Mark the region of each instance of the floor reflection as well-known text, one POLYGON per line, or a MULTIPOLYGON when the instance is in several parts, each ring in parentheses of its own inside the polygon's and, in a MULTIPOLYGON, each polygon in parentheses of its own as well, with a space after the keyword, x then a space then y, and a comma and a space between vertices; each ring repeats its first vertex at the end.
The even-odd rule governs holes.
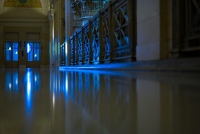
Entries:
POLYGON ((76 71, 42 70, 27 69, 26 71, 8 70, 0 72, 0 86, 5 88, 0 90, 0 134, 58 134, 81 134, 131 134, 177 134, 200 133, 199 125, 200 123, 200 74, 169 73, 141 72, 85 71, 76 71))
MULTIPOLYGON (((79 116, 72 114, 75 112, 69 109, 71 113, 69 117, 71 122, 69 123, 70 127, 69 126, 71 134, 78 126, 80 132, 87 133, 130 133, 134 132, 134 110, 135 88, 135 80, 130 78, 114 77, 107 75, 103 75, 96 73, 72 72, 62 72, 62 75, 68 75, 69 82, 68 83, 68 95, 70 99, 73 103, 77 105, 77 108, 81 111, 79 116)), ((63 85, 66 83, 64 82, 61 84, 63 85)))
POLYGON ((18 72, 16 71, 14 72, 7 72, 6 75, 5 81, 6 80, 5 88, 7 91, 11 91, 10 90, 18 92, 18 72))
POLYGON ((32 69, 27 69, 27 71, 22 72, 18 72, 18 70, 10 71, 6 71, 5 74, 5 87, 8 94, 16 93, 21 92, 23 91, 25 96, 26 107, 26 111, 27 113, 31 112, 32 102, 32 96, 34 91, 40 90, 40 73, 36 71, 30 70, 32 69), (20 92, 19 90, 20 88, 20 92))

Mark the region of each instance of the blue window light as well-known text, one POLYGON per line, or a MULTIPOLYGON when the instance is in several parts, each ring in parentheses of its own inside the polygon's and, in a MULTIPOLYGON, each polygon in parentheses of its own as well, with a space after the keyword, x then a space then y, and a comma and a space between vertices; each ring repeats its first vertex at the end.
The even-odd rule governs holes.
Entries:
POLYGON ((40 59, 40 43, 36 42, 28 42, 27 45, 27 60, 30 61, 39 61, 40 59))
POLYGON ((6 42, 6 48, 5 46, 6 50, 6 61, 18 61, 18 42, 6 42))

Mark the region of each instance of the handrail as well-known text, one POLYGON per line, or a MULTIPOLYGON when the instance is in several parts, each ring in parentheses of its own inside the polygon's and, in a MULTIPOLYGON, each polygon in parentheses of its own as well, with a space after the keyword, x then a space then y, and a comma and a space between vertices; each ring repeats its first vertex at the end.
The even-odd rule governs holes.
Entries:
POLYGON ((123 62, 132 60, 133 56, 132 49, 133 48, 129 41, 128 26, 128 0, 115 0, 110 2, 95 15, 82 27, 72 35, 69 39, 70 51, 69 55, 70 59, 70 65, 75 65, 94 64, 114 62, 123 62))

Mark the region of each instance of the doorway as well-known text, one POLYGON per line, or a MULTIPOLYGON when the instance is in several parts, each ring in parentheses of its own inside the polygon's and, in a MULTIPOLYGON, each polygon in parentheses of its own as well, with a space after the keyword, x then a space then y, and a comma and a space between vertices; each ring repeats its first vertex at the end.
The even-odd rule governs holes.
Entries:
POLYGON ((40 42, 35 42, 29 41, 25 43, 26 49, 26 56, 25 54, 26 60, 26 66, 29 68, 39 68, 40 66, 40 42))
POLYGON ((25 42, 24 45, 21 45, 19 42, 15 41, 6 41, 5 44, 5 54, 6 68, 18 68, 20 64, 21 65, 26 65, 27 68, 39 68, 40 66, 40 42, 36 42, 30 41, 25 42))

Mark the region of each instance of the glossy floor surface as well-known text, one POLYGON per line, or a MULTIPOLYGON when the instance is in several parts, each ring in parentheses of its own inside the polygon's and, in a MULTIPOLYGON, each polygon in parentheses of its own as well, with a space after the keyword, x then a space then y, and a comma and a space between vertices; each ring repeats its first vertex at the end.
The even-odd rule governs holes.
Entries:
POLYGON ((0 70, 0 134, 200 134, 200 75, 197 73, 192 73, 140 72, 123 72, 95 71, 85 71, 71 72, 55 70, 33 70, 29 69, 25 70, 0 70))

